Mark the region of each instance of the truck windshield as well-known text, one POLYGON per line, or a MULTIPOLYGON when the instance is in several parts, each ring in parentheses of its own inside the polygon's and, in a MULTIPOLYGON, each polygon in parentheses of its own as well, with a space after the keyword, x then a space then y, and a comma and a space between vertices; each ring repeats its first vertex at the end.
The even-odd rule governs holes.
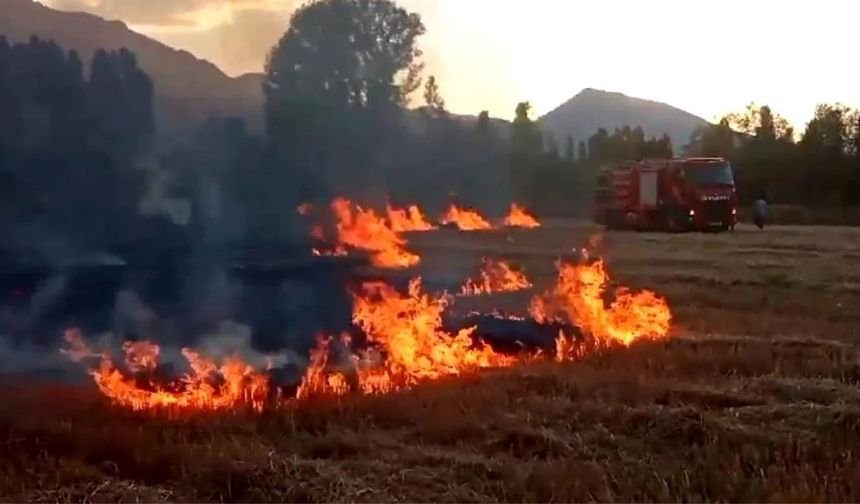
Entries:
POLYGON ((688 166, 685 172, 685 177, 698 185, 734 185, 732 169, 729 164, 696 164, 688 166))

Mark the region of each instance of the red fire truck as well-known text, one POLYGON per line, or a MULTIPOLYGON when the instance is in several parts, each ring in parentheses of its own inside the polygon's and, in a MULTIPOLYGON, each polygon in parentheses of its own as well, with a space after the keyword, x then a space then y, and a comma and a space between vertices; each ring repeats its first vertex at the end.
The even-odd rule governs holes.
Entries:
POLYGON ((594 221, 611 229, 664 230, 675 232, 696 230, 701 231, 714 230, 723 231, 735 228, 737 214, 737 198, 731 165, 727 160, 720 158, 687 158, 622 162, 599 170, 597 178, 594 211, 594 221))

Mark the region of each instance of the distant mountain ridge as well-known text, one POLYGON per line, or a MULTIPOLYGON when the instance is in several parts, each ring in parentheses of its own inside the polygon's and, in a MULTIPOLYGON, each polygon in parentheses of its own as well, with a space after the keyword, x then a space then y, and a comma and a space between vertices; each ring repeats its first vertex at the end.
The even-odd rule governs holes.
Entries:
POLYGON ((697 128, 709 124, 706 120, 683 110, 664 103, 632 97, 620 93, 586 88, 569 100, 539 119, 543 132, 552 134, 561 145, 569 135, 577 142, 586 140, 600 128, 606 128, 611 134, 614 129, 629 125, 633 127, 641 125, 647 137, 661 137, 664 133, 669 135, 676 152, 688 144, 693 131, 697 128))
POLYGON ((67 50, 76 50, 87 64, 96 48, 113 49, 127 48, 136 54, 140 67, 151 76, 155 84, 155 103, 159 138, 164 142, 171 143, 195 131, 209 116, 234 116, 244 118, 252 129, 260 129, 262 121, 263 94, 262 89, 263 76, 259 74, 248 74, 232 79, 210 62, 197 58, 188 52, 174 49, 131 30, 121 21, 108 21, 90 14, 54 10, 32 0, 0 0, 0 35, 4 35, 10 42, 26 42, 33 34, 44 40, 51 39, 67 50))

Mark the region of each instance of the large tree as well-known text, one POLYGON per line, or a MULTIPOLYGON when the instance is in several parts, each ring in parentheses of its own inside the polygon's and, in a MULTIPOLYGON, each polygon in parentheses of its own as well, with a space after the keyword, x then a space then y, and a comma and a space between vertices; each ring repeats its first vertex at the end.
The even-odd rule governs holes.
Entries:
POLYGON ((407 144, 405 128, 401 127, 403 109, 409 95, 419 87, 421 66, 417 39, 425 30, 419 16, 408 12, 388 0, 318 0, 298 10, 291 19, 289 29, 271 53, 267 64, 266 101, 267 130, 278 152, 279 163, 290 171, 292 180, 319 180, 318 194, 322 197, 334 193, 376 197, 396 169, 403 169, 393 151, 407 144))
POLYGON ((388 0, 319 0, 302 8, 293 15, 289 29, 269 56, 266 68, 267 78, 266 93, 269 112, 274 112, 285 102, 309 102, 319 106, 336 108, 361 107, 371 108, 393 104, 404 105, 409 95, 420 85, 420 52, 415 42, 426 31, 418 15, 410 13, 388 0))
POLYGON ((805 173, 805 183, 806 201, 810 203, 824 203, 833 204, 854 202, 856 190, 855 184, 856 178, 852 172, 852 161, 849 157, 852 152, 852 132, 854 120, 851 110, 840 104, 822 104, 817 106, 813 119, 808 123, 799 145, 805 173))

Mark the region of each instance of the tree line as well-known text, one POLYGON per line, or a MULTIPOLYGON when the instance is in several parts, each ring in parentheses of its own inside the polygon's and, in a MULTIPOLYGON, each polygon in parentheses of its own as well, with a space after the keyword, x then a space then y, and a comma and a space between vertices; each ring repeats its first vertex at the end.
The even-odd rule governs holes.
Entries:
POLYGON ((544 216, 583 214, 590 205, 596 170, 609 163, 633 159, 671 157, 676 153, 727 157, 734 166, 742 199, 749 202, 760 190, 767 190, 773 201, 809 205, 857 205, 860 167, 858 113, 841 106, 823 105, 798 139, 786 121, 766 107, 753 107, 696 131, 688 145, 677 149, 668 137, 648 138, 637 124, 597 131, 587 139, 556 139, 543 133, 527 101, 517 105, 512 123, 492 119, 486 111, 475 117, 457 116, 446 109, 443 82, 425 74, 417 42, 426 30, 420 18, 389 0, 316 0, 299 9, 268 58, 264 88, 266 129, 255 135, 237 118, 213 118, 183 146, 162 153, 154 145, 153 83, 129 51, 95 51, 86 72, 80 55, 33 36, 27 43, 10 44, 0 36, 0 230, 7 246, 18 243, 73 250, 118 249, 139 246, 185 250, 234 246, 295 243, 308 235, 295 207, 306 200, 324 203, 341 194, 368 205, 419 203, 432 215, 453 202, 475 207, 492 216, 502 216, 511 201, 519 201, 544 216), (186 203, 185 217, 177 217, 177 203, 186 203))
POLYGON ((860 112, 839 104, 820 104, 802 134, 798 137, 789 122, 768 107, 750 104, 745 111, 726 115, 716 124, 701 128, 693 134, 688 150, 692 155, 723 156, 732 162, 742 200, 749 201, 763 190, 772 201, 797 205, 844 207, 860 205, 860 112))
POLYGON ((11 44, 0 35, 0 230, 6 246, 39 246, 54 250, 101 247, 117 242, 142 228, 132 224, 139 219, 138 202, 145 188, 146 175, 137 164, 140 157, 151 150, 155 124, 153 116, 153 83, 146 73, 138 68, 135 56, 127 50, 94 52, 86 79, 83 60, 75 51, 65 51, 54 42, 32 37, 27 43, 11 44))

